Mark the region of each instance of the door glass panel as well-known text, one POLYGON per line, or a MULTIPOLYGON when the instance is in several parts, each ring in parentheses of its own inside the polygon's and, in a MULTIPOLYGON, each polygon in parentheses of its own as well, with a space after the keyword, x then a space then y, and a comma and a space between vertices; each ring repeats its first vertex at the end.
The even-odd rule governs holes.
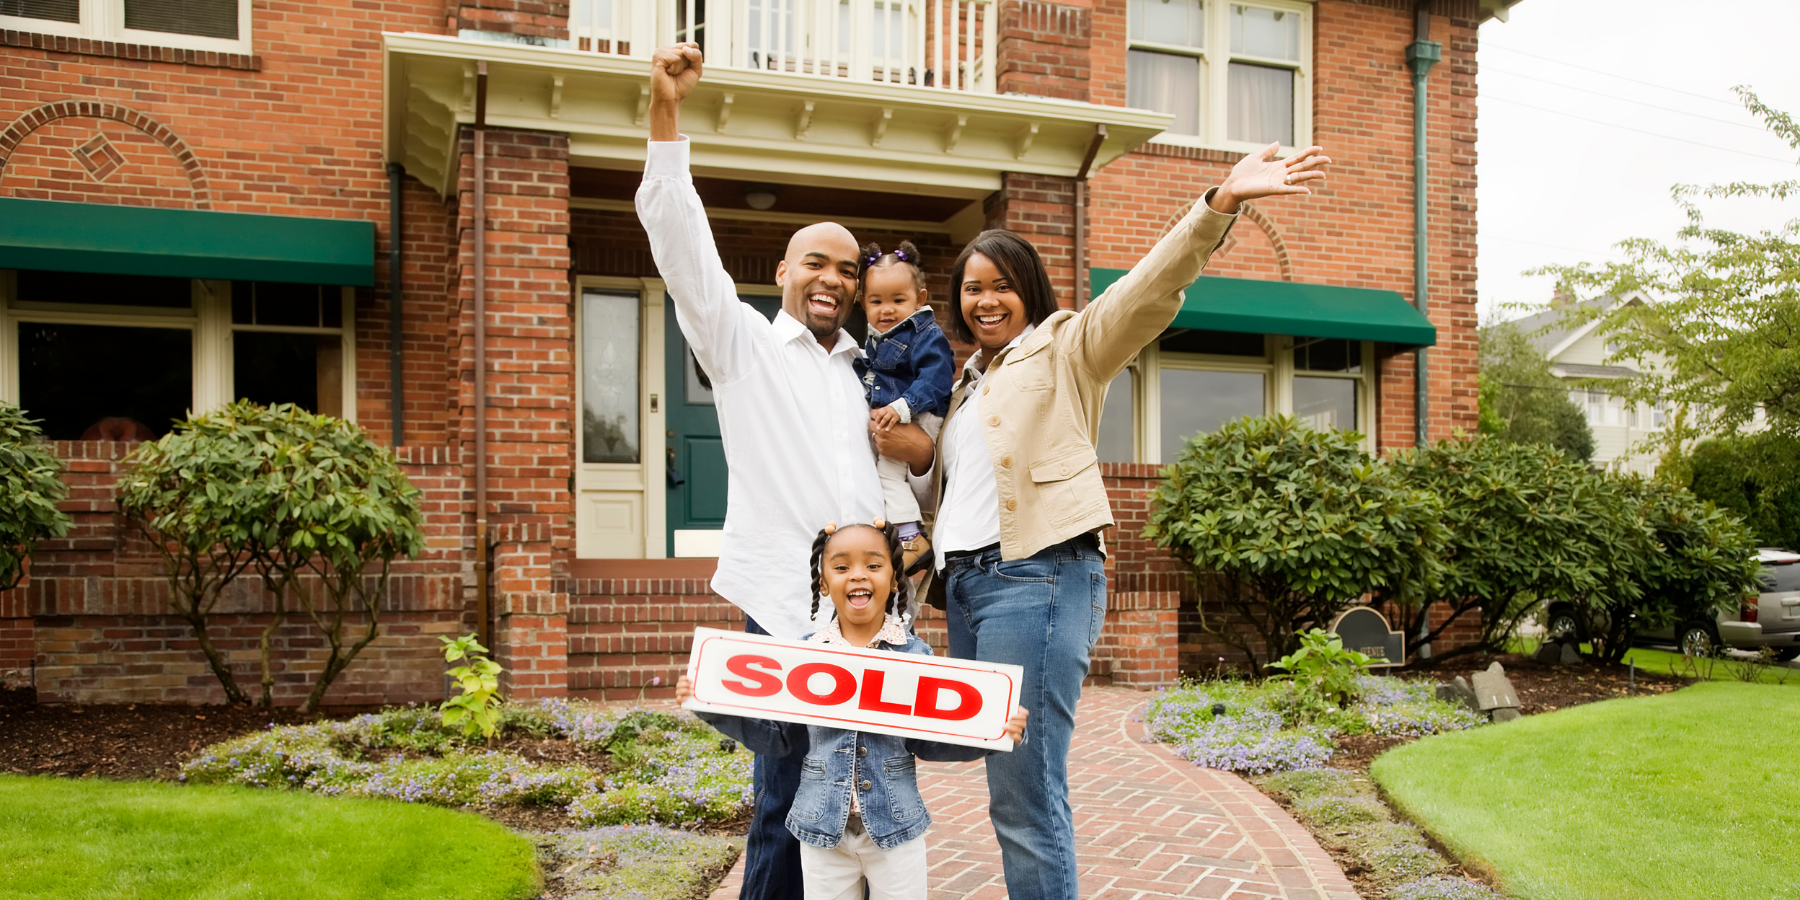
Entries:
POLYGON ((582 297, 582 373, 583 461, 587 463, 619 463, 634 464, 640 462, 639 386, 640 302, 636 293, 585 291, 582 297))
POLYGON ((1133 371, 1127 368, 1111 381, 1103 406, 1096 444, 1097 456, 1101 462, 1135 463, 1134 448, 1133 393, 1133 371))
POLYGON ((1296 376, 1293 381, 1293 404, 1295 417, 1318 430, 1331 428, 1353 431, 1357 429, 1357 383, 1354 379, 1296 376))
POLYGON ((34 323, 19 324, 20 404, 29 416, 40 420, 45 437, 54 440, 146 440, 166 434, 174 420, 182 419, 193 402, 192 331, 185 329, 34 323))
POLYGON ((1188 439, 1197 434, 1216 431, 1225 423, 1247 416, 1265 415, 1265 374, 1257 372, 1234 372, 1164 369, 1160 372, 1161 414, 1161 462, 1174 463, 1188 439))

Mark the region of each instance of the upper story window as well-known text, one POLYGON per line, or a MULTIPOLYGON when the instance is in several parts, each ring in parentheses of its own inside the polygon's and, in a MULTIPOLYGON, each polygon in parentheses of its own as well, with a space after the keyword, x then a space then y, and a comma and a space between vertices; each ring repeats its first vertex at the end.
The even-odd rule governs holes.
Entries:
POLYGON ((1306 82, 1311 56, 1310 10, 1306 4, 1277 1, 1234 2, 1230 0, 1128 0, 1127 105, 1174 114, 1175 122, 1157 141, 1247 150, 1278 142, 1286 147, 1302 146, 1310 140, 1310 103, 1306 82))
POLYGON ((251 54, 251 0, 0 0, 0 28, 97 40, 235 54, 251 54))

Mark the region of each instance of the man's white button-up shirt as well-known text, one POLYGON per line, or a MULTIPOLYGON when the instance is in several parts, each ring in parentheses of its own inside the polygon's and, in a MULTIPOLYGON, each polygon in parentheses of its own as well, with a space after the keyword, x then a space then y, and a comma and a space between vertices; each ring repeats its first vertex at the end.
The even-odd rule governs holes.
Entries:
POLYGON ((723 267, 689 171, 689 142, 649 142, 644 176, 635 203, 675 309, 681 331, 712 382, 730 486, 718 567, 711 587, 775 636, 794 640, 815 629, 811 621, 810 551, 816 532, 828 522, 867 522, 884 513, 883 496, 867 431, 868 407, 852 363, 861 350, 842 329, 828 352, 804 325, 782 311, 771 322, 739 299, 734 282, 723 267))

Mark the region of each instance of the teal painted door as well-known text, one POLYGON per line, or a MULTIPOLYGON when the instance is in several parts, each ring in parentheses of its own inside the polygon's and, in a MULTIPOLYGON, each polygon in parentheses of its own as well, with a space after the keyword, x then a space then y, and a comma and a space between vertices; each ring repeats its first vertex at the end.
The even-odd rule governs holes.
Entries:
MULTIPOLYGON (((726 510, 727 469, 710 379, 697 363, 677 323, 673 299, 666 299, 666 348, 667 434, 666 449, 669 471, 667 495, 668 554, 676 556, 676 531, 717 531, 723 528, 726 510)), ((744 296, 743 300, 771 319, 780 308, 779 296, 744 296)))

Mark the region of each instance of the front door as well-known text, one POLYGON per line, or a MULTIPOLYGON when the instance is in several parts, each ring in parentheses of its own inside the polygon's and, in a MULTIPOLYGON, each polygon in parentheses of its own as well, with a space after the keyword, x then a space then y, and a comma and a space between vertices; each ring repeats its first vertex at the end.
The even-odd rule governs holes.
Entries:
MULTIPOLYGON (((665 302, 667 416, 666 421, 668 552, 671 557, 716 557, 726 512, 727 469, 710 379, 699 366, 676 322, 673 300, 665 302)), ((741 298, 771 320, 780 307, 780 296, 741 294, 741 298)))

